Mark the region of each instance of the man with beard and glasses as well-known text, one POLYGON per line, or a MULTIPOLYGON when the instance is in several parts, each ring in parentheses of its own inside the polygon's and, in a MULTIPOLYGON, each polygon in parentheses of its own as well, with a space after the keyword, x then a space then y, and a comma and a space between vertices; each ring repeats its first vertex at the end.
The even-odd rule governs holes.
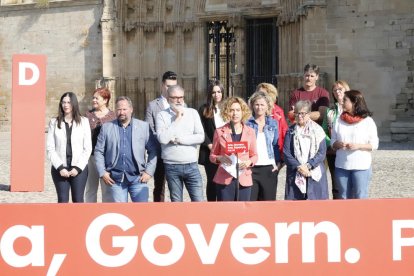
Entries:
POLYGON ((203 201, 202 177, 198 168, 198 151, 197 146, 201 144, 204 140, 204 130, 198 113, 195 109, 187 108, 184 102, 184 89, 178 85, 173 85, 168 88, 167 93, 169 108, 158 113, 156 121, 156 134, 161 146, 161 156, 164 163, 165 171, 172 202, 183 202, 183 184, 186 188, 192 201, 203 201))
POLYGON ((133 202, 148 202, 149 192, 147 183, 154 174, 157 160, 158 149, 158 145, 148 123, 132 117, 133 109, 131 99, 125 96, 119 96, 116 101, 116 120, 103 124, 97 140, 94 153, 97 169, 99 176, 108 187, 108 194, 111 202, 128 202, 128 192, 133 202))

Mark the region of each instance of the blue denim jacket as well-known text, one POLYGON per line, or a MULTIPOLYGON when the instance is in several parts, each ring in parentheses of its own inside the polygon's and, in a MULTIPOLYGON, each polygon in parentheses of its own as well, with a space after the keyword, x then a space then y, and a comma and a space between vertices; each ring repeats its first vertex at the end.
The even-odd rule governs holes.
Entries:
MULTIPOLYGON (((270 159, 274 158, 276 163, 282 162, 281 161, 281 159, 278 144, 278 139, 279 135, 278 130, 278 122, 270 117, 266 116, 264 129, 263 131, 265 135, 266 142, 268 155, 270 159)), ((256 122, 254 117, 253 116, 247 121, 246 125, 254 129, 257 137, 258 131, 258 125, 256 122)))

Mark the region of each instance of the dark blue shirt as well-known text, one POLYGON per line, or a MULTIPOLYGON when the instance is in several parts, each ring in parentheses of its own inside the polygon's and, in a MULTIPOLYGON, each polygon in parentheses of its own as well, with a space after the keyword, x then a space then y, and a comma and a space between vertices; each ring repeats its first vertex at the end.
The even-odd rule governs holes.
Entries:
POLYGON ((236 142, 240 142, 241 140, 242 133, 238 134, 231 134, 232 140, 232 141, 236 142))
POLYGON ((125 176, 128 182, 132 182, 136 180, 140 173, 139 172, 138 166, 132 154, 132 127, 130 122, 125 128, 118 120, 119 134, 120 139, 119 156, 116 165, 111 171, 111 176, 114 181, 118 182, 122 182, 125 176))

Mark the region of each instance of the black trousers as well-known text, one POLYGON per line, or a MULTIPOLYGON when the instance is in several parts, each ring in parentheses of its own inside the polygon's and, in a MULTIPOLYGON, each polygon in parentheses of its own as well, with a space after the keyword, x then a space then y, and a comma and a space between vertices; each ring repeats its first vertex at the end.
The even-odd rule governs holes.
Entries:
POLYGON ((274 166, 270 165, 265 166, 256 166, 252 167, 252 176, 253 182, 250 201, 271 201, 276 200, 277 185, 278 179, 278 171, 272 172, 274 166))
POLYGON ((228 185, 220 184, 216 184, 217 197, 217 201, 235 201, 237 200, 236 196, 236 192, 237 186, 238 185, 239 192, 239 196, 238 201, 250 201, 251 186, 248 187, 242 186, 238 183, 237 179, 233 178, 230 184, 228 185))
POLYGON ((217 198, 216 185, 213 181, 213 179, 215 175, 218 168, 218 165, 214 164, 210 162, 207 162, 204 166, 206 174, 207 179, 206 190, 207 201, 217 201, 217 198))
POLYGON ((84 193, 87 179, 88 175, 88 167, 86 166, 84 170, 79 174, 75 177, 64 178, 60 174, 55 168, 51 167, 51 173, 52 177, 56 190, 58 199, 58 203, 65 203, 69 202, 69 191, 71 192, 72 202, 84 202, 84 193))
POLYGON ((165 186, 166 181, 164 164, 162 159, 159 156, 157 160, 156 169, 154 175, 154 180, 153 201, 155 202, 164 202, 165 186))

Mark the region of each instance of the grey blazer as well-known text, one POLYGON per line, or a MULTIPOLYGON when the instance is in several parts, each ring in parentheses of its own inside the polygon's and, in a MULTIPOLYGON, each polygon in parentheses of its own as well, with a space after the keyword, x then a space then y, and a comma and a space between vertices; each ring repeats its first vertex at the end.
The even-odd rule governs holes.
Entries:
POLYGON ((149 123, 151 129, 155 136, 156 132, 156 119, 159 112, 165 110, 163 102, 161 97, 159 97, 149 102, 148 106, 146 110, 145 119, 146 122, 149 123))
MULTIPOLYGON (((139 168, 139 172, 145 172, 153 177, 155 171, 159 146, 150 128, 148 123, 134 118, 131 120, 132 128, 132 154, 139 168), (148 154, 146 162, 146 152, 148 154)), ((115 166, 119 157, 119 150, 120 142, 118 120, 114 120, 103 124, 99 135, 98 136, 97 143, 94 152, 94 156, 99 177, 104 175, 105 171, 110 172, 115 166)))

